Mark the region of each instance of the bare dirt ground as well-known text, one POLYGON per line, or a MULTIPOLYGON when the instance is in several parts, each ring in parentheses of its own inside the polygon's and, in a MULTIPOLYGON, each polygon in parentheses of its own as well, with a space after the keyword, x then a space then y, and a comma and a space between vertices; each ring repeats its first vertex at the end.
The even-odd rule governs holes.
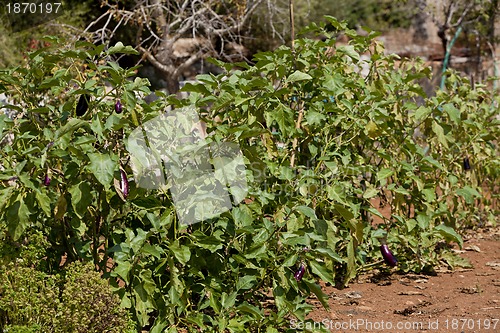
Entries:
MULTIPOLYGON (((474 267, 470 269, 458 269, 451 271, 444 268, 438 269, 436 276, 413 274, 399 274, 394 270, 392 274, 383 276, 374 272, 363 275, 343 290, 332 287, 324 287, 324 291, 329 295, 330 311, 325 310, 318 301, 312 301, 316 308, 308 317, 318 322, 322 322, 324 327, 333 332, 406 332, 410 333, 427 332, 462 332, 466 333, 485 332, 500 332, 500 226, 469 235, 464 243, 464 250, 459 252, 462 257, 468 258, 474 267)), ((305 323, 294 323, 299 332, 301 324, 305 327, 305 323)))

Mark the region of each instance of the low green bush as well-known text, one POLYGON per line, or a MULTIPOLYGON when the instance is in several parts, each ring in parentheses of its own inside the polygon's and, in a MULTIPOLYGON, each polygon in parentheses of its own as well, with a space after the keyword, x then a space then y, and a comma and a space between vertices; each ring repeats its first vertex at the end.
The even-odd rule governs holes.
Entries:
POLYGON ((22 267, 11 264, 0 266, 0 332, 22 332, 73 333, 86 332, 99 333, 106 332, 113 333, 134 332, 134 325, 129 319, 127 312, 119 306, 120 302, 117 296, 113 294, 107 281, 101 278, 100 274, 94 270, 91 263, 83 264, 78 261, 70 264, 58 274, 54 275, 44 273, 31 267, 22 267))

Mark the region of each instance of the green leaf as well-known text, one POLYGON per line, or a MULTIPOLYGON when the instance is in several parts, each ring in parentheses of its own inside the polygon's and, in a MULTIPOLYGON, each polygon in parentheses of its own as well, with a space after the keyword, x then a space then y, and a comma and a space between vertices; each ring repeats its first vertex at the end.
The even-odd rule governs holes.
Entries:
POLYGON ((221 241, 215 237, 214 236, 196 235, 196 237, 194 240, 194 244, 200 247, 212 251, 210 252, 215 252, 223 248, 223 245, 221 241))
POLYGON ((329 310, 328 297, 322 290, 322 289, 318 284, 309 282, 310 281, 304 280, 303 280, 311 291, 314 293, 325 309, 329 310))
POLYGON ((164 250, 158 245, 152 245, 147 243, 146 245, 145 243, 141 250, 143 253, 154 256, 155 258, 160 259, 162 254, 164 253, 164 250))
POLYGON ((336 48, 340 52, 344 53, 350 57, 352 59, 358 61, 360 60, 360 56, 358 52, 355 50, 353 45, 342 45, 336 48))
POLYGON ((432 109, 428 107, 420 106, 415 112, 415 117, 416 121, 421 121, 432 113, 432 109))
POLYGON ((363 197, 363 198, 368 199, 375 197, 378 193, 378 190, 376 188, 370 187, 364 192, 363 197))
POLYGON ((457 190, 456 189, 456 194, 463 197, 465 200, 467 204, 472 204, 474 203, 474 199, 477 198, 481 197, 481 195, 478 191, 471 187, 467 185, 462 188, 457 190))
POLYGON ((354 214, 349 210, 343 206, 338 204, 335 204, 334 207, 337 212, 347 221, 348 221, 354 218, 354 214))
POLYGON ((391 169, 383 168, 385 169, 380 169, 378 173, 377 171, 377 181, 381 181, 382 179, 386 179, 388 177, 393 176, 391 175, 395 172, 391 169))
POLYGON ((170 251, 172 252, 175 257, 181 264, 186 265, 188 261, 189 261, 191 256, 191 252, 188 246, 183 245, 179 245, 179 243, 177 239, 176 241, 172 242, 169 246, 170 251))
POLYGON ((4 207, 9 201, 9 199, 14 191, 14 187, 6 187, 8 188, 4 188, 0 189, 0 212, 2 212, 4 208, 4 207))
POLYGON ((448 103, 443 106, 443 109, 448 115, 453 122, 457 124, 460 123, 461 119, 461 111, 452 104, 450 103, 448 103))
POLYGON ((129 283, 129 279, 128 275, 132 267, 129 261, 120 261, 117 266, 114 270, 114 274, 115 273, 124 281, 128 284, 129 283))
POLYGON ((44 213, 48 216, 51 216, 52 212, 51 211, 50 202, 50 198, 45 194, 38 190, 39 191, 35 191, 36 198, 40 207, 44 213))
POLYGON ((332 186, 330 185, 326 187, 327 194, 329 199, 345 205, 347 205, 346 201, 345 200, 345 194, 342 187, 340 185, 336 185, 332 186))
POLYGON ((430 222, 431 219, 429 215, 425 214, 419 213, 416 219, 420 228, 423 230, 425 230, 429 228, 430 222))
POLYGON ((107 52, 108 55, 117 53, 126 54, 130 54, 139 55, 139 52, 135 50, 132 46, 123 46, 125 45, 121 42, 117 42, 116 44, 108 49, 107 52))
POLYGON ((21 236, 30 223, 29 218, 30 213, 28 207, 25 203, 22 194, 20 192, 15 201, 11 205, 7 207, 6 213, 6 217, 8 222, 8 230, 10 234, 14 241, 18 240, 21 236))
POLYGON ((79 218, 83 218, 85 215, 89 206, 93 202, 93 197, 91 192, 92 190, 90 186, 87 182, 80 182, 80 183, 69 188, 69 192, 71 195, 71 203, 73 208, 75 212, 79 218))
POLYGON ((457 243, 462 249, 463 245, 463 240, 459 234, 452 228, 443 224, 436 226, 433 231, 436 231, 440 234, 448 241, 453 241, 457 243))
POLYGON ((454 269, 457 267, 468 268, 473 268, 473 266, 470 261, 466 258, 463 258, 458 255, 451 252, 444 252, 443 254, 442 252, 442 257, 451 268, 454 269))
POLYGON ((87 121, 77 118, 72 118, 62 127, 55 131, 54 141, 57 140, 63 136, 68 133, 72 133, 78 129, 82 127, 89 127, 89 125, 87 121))
POLYGON ((311 80, 312 78, 313 77, 308 74, 297 70, 291 74, 286 80, 288 82, 295 82, 305 80, 311 80))
POLYGON ((241 312, 249 314, 254 318, 258 319, 262 319, 264 316, 262 310, 257 307, 248 303, 245 301, 237 307, 237 310, 241 311, 241 312))
POLYGON ((238 291, 241 290, 246 290, 250 289, 255 285, 256 281, 256 277, 252 275, 246 275, 240 278, 239 278, 236 284, 236 288, 238 291))
POLYGON ((308 110, 305 114, 305 118, 308 124, 313 125, 320 125, 324 124, 324 121, 326 118, 323 114, 312 110, 308 110))
POLYGON ((228 295, 226 292, 223 292, 221 298, 221 303, 223 308, 228 309, 233 307, 235 303, 237 294, 237 292, 233 292, 228 295))
POLYGON ((444 133, 443 127, 436 122, 438 121, 433 121, 432 124, 432 129, 433 131, 436 135, 440 143, 447 148, 448 148, 448 144, 447 139, 444 133))
POLYGON ((99 182, 107 188, 111 185, 113 178, 114 171, 117 169, 117 160, 115 155, 111 156, 107 154, 92 153, 87 155, 90 160, 90 164, 88 168, 94 175, 99 182))
POLYGON ((313 273, 320 277, 323 281, 327 281, 333 285, 335 285, 335 283, 333 277, 333 272, 329 272, 325 266, 318 262, 312 259, 309 263, 310 268, 311 266, 312 273, 313 273))
POLYGON ((295 210, 314 220, 318 219, 317 218, 315 211, 312 208, 305 206, 302 205, 300 206, 295 207, 295 210))
POLYGON ((317 252, 323 255, 326 255, 327 257, 336 261, 339 263, 344 263, 345 261, 339 254, 335 253, 332 249, 328 248, 319 247, 315 249, 314 248, 313 253, 316 252, 317 252))

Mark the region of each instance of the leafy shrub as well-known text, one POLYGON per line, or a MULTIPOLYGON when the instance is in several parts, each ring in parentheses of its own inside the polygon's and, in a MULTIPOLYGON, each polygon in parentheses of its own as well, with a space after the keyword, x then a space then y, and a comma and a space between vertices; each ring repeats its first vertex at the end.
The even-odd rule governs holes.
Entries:
POLYGON ((98 333, 105 332, 114 333, 133 332, 133 325, 131 329, 126 310, 120 307, 120 303, 117 295, 113 294, 107 281, 101 278, 100 274, 95 271, 90 263, 83 265, 78 262, 74 262, 69 265, 66 271, 64 288, 62 292, 60 312, 59 316, 64 320, 59 320, 58 332, 87 332, 98 333))
POLYGON ((0 267, 0 331, 5 332, 52 332, 57 333, 96 332, 134 332, 125 310, 120 307, 118 298, 112 292, 106 280, 102 279, 90 263, 84 264, 76 262, 68 265, 63 276, 57 275, 49 275, 31 268, 11 265, 0 267))
POLYGON ((57 276, 48 275, 32 268, 24 267, 17 267, 13 264, 6 266, 0 266, 0 331, 4 327, 6 331, 9 326, 19 326, 26 325, 25 328, 37 326, 45 332, 54 332, 55 325, 54 321, 58 313, 59 303, 59 289, 57 283, 57 276))
POLYGON ((198 84, 187 84, 183 89, 191 95, 183 100, 157 93, 161 98, 149 104, 140 97, 149 93, 147 80, 132 77, 135 69, 122 69, 111 59, 115 54, 136 52, 120 44, 108 48, 80 42, 71 47, 44 48, 30 55, 28 64, 0 73, 0 87, 13 99, 20 116, 13 120, 0 115, 0 133, 13 135, 12 145, 2 150, 3 184, 0 188, 0 222, 8 240, 17 241, 29 230, 41 231, 57 256, 67 252, 70 262, 80 257, 93 259, 114 286, 124 308, 130 309, 139 326, 155 332, 176 332, 181 328, 193 332, 275 332, 285 329, 291 316, 304 321, 312 306, 305 301, 312 292, 326 308, 328 304, 318 281, 344 286, 364 268, 382 264, 379 238, 386 238, 403 271, 430 270, 444 259, 451 267, 460 262, 442 244, 455 242, 462 246, 461 229, 494 221, 496 214, 482 192, 498 182, 499 159, 495 140, 498 136, 498 102, 481 86, 472 89, 466 79, 448 72, 447 90, 428 98, 417 82, 431 74, 422 62, 384 55, 382 46, 373 40, 377 33, 362 37, 330 17, 329 24, 337 31, 329 32, 318 26, 311 26, 307 33, 329 37, 325 40, 304 38, 295 41, 295 50, 285 47, 255 55, 256 65, 216 63, 226 70, 222 75, 200 75, 198 84), (173 107, 194 106, 207 124, 208 142, 237 142, 244 155, 250 189, 245 202, 210 220, 188 226, 179 224, 168 186, 155 190, 142 189, 131 181, 127 199, 115 184, 124 172, 132 174, 124 141, 136 127, 163 113, 167 105, 173 107), (83 94, 91 97, 82 117, 75 117, 75 107, 83 94), (390 218, 380 215, 375 198, 392 208, 390 218), (335 46, 336 36, 342 32, 351 39, 348 45, 335 46), (462 171, 462 159, 467 156, 472 161, 473 170, 462 171), (113 107, 117 98, 123 103, 123 112, 116 114, 113 107), (302 280, 293 278, 300 266, 306 268, 302 280), (373 226, 372 217, 379 216, 384 223, 373 226), (47 173, 51 175, 49 187, 44 184, 47 173), (108 272, 109 256, 115 266, 108 272))

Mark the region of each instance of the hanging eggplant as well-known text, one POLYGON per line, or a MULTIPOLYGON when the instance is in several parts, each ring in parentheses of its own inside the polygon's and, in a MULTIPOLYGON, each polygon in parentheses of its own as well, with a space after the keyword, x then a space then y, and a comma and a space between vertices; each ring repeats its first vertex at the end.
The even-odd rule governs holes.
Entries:
POLYGON ((84 115, 88 109, 90 99, 90 95, 88 94, 82 94, 79 99, 78 103, 76 107, 76 115, 80 117, 84 115))
POLYGON ((467 171, 471 169, 470 162, 468 157, 465 157, 463 160, 463 167, 465 171, 467 171))
POLYGON ((117 114, 121 114, 123 110, 123 107, 120 100, 118 100, 120 99, 116 100, 115 107, 115 111, 117 114))
POLYGON ((391 252, 387 244, 383 244, 380 246, 380 250, 385 261, 387 265, 393 267, 397 265, 397 260, 391 252))

